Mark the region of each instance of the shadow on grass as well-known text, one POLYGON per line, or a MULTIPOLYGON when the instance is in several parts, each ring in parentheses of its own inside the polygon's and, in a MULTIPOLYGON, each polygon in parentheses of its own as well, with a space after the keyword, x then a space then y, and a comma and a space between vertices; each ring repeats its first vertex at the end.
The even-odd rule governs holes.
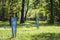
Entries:
POLYGON ((8 24, 0 24, 0 27, 9 26, 11 25, 8 24))
MULTIPOLYGON (((28 22, 21 24, 17 24, 18 27, 28 27, 26 28, 32 27, 36 27, 36 22, 34 21, 32 22, 28 22)), ((47 26, 45 27, 50 26, 55 26, 60 27, 60 23, 48 24, 50 23, 39 23, 39 26, 43 26, 43 27, 47 26)), ((4 22, 2 23, 1 21, 0 26, 1 27, 9 27, 11 26, 7 23, 9 22, 4 22)))
POLYGON ((11 40, 17 37, 10 36, 12 37, 5 39, 7 40, 11 40))
POLYGON ((3 28, 7 27, 10 27, 9 22, 0 22, 0 27, 5 27, 3 28))
POLYGON ((39 23, 40 26, 60 26, 60 23, 48 24, 50 23, 39 23))
POLYGON ((35 35, 31 37, 32 39, 30 40, 60 40, 60 34, 50 33, 45 34, 47 33, 45 33, 43 33, 39 35, 35 35))
POLYGON ((27 27, 25 28, 35 27, 35 24, 17 24, 19 28, 20 27, 27 27))
MULTIPOLYGON (((56 23, 52 24, 48 23, 42 23, 44 22, 40 23, 39 22, 39 26, 60 26, 60 23, 56 23)), ((36 24, 35 20, 34 22, 27 22, 33 25, 37 25, 36 24)))
POLYGON ((11 37, 5 40, 10 40, 14 38, 12 37, 11 37))
MULTIPOLYGON (((48 26, 52 27, 52 26, 56 27, 60 27, 60 24, 58 23, 53 24, 43 23, 39 23, 39 26, 44 27, 50 27, 48 26)), ((36 23, 28 23, 30 24, 24 23, 26 24, 16 24, 20 27, 24 27, 28 28, 32 27, 36 27, 36 23)))
MULTIPOLYGON (((28 36, 28 39, 27 36, 23 36, 20 38, 20 36, 19 37, 17 36, 17 39, 20 40, 20 39, 28 40, 29 39, 29 40, 60 40, 60 33, 57 34, 57 33, 41 33, 36 35, 31 35, 31 36, 28 36), (20 39, 19 38, 20 38, 20 39), (27 39, 26 38, 27 38, 27 39)), ((14 38, 8 39, 10 40, 14 38)))

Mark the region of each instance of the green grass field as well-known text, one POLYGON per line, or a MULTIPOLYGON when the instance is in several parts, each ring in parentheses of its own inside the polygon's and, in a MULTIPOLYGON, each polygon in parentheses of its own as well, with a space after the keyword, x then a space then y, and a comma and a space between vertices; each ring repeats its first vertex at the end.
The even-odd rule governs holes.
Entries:
POLYGON ((40 23, 39 29, 37 29, 34 22, 27 22, 23 24, 19 24, 21 25, 17 24, 17 33, 15 38, 11 38, 12 32, 11 28, 8 23, 5 22, 5 23, 0 22, 0 40, 60 40, 60 28, 59 24, 49 25, 51 24, 44 24, 40 23))

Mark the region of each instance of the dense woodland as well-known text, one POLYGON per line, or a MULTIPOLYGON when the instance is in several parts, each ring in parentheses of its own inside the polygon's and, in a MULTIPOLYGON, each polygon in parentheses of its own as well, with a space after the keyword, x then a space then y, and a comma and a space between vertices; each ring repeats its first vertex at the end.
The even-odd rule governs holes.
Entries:
POLYGON ((54 24, 56 22, 60 23, 60 0, 0 0, 0 21, 8 21, 12 18, 9 17, 13 16, 17 17, 18 21, 20 21, 20 23, 23 23, 27 20, 35 20, 36 16, 39 18, 39 21, 47 21, 49 23, 54 24))

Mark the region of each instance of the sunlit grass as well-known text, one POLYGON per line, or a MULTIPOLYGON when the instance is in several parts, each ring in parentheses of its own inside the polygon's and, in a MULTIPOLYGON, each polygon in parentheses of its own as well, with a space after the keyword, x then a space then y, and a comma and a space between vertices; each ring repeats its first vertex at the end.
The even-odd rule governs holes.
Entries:
MULTIPOLYGON (((48 25, 48 24, 45 26, 45 24, 40 24, 39 29, 36 28, 36 26, 33 20, 32 22, 27 22, 23 24, 17 24, 17 34, 16 34, 16 37, 11 39, 10 37, 11 37, 12 33, 11 27, 7 23, 5 23, 6 25, 4 26, 2 25, 2 27, 0 27, 1 30, 0 31, 0 40, 60 40, 60 26, 59 25, 48 25), (8 26, 7 25, 8 25, 8 26), (2 29, 1 28, 2 28, 2 29)), ((0 24, 5 24, 1 22, 0 24)))
MULTIPOLYGON (((20 40, 21 39, 21 40, 28 40, 28 39, 33 39, 34 38, 35 39, 35 37, 34 36, 37 36, 37 35, 42 35, 44 37, 44 34, 46 34, 47 35, 47 33, 51 33, 52 35, 54 32, 55 34, 60 34, 60 27, 41 27, 38 29, 36 27, 25 28, 25 27, 22 27, 22 28, 17 28, 17 35, 16 38, 13 38, 12 40, 14 39, 14 40, 20 40), (33 36, 33 37, 32 36, 33 36)), ((0 30, 0 38, 1 40, 6 40, 6 39, 9 40, 10 37, 11 37, 12 33, 11 29, 10 30, 0 30)), ((50 34, 48 34, 49 36, 50 34)), ((39 37, 39 36, 37 38, 39 37)), ((44 39, 44 38, 43 39, 44 39)))

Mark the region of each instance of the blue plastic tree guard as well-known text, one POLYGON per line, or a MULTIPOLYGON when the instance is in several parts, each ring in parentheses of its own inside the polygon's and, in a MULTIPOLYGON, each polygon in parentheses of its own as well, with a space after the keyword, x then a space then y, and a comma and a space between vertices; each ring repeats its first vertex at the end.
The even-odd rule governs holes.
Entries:
POLYGON ((11 17, 11 23, 12 31, 12 35, 16 35, 16 31, 17 25, 17 18, 15 17, 11 17))

